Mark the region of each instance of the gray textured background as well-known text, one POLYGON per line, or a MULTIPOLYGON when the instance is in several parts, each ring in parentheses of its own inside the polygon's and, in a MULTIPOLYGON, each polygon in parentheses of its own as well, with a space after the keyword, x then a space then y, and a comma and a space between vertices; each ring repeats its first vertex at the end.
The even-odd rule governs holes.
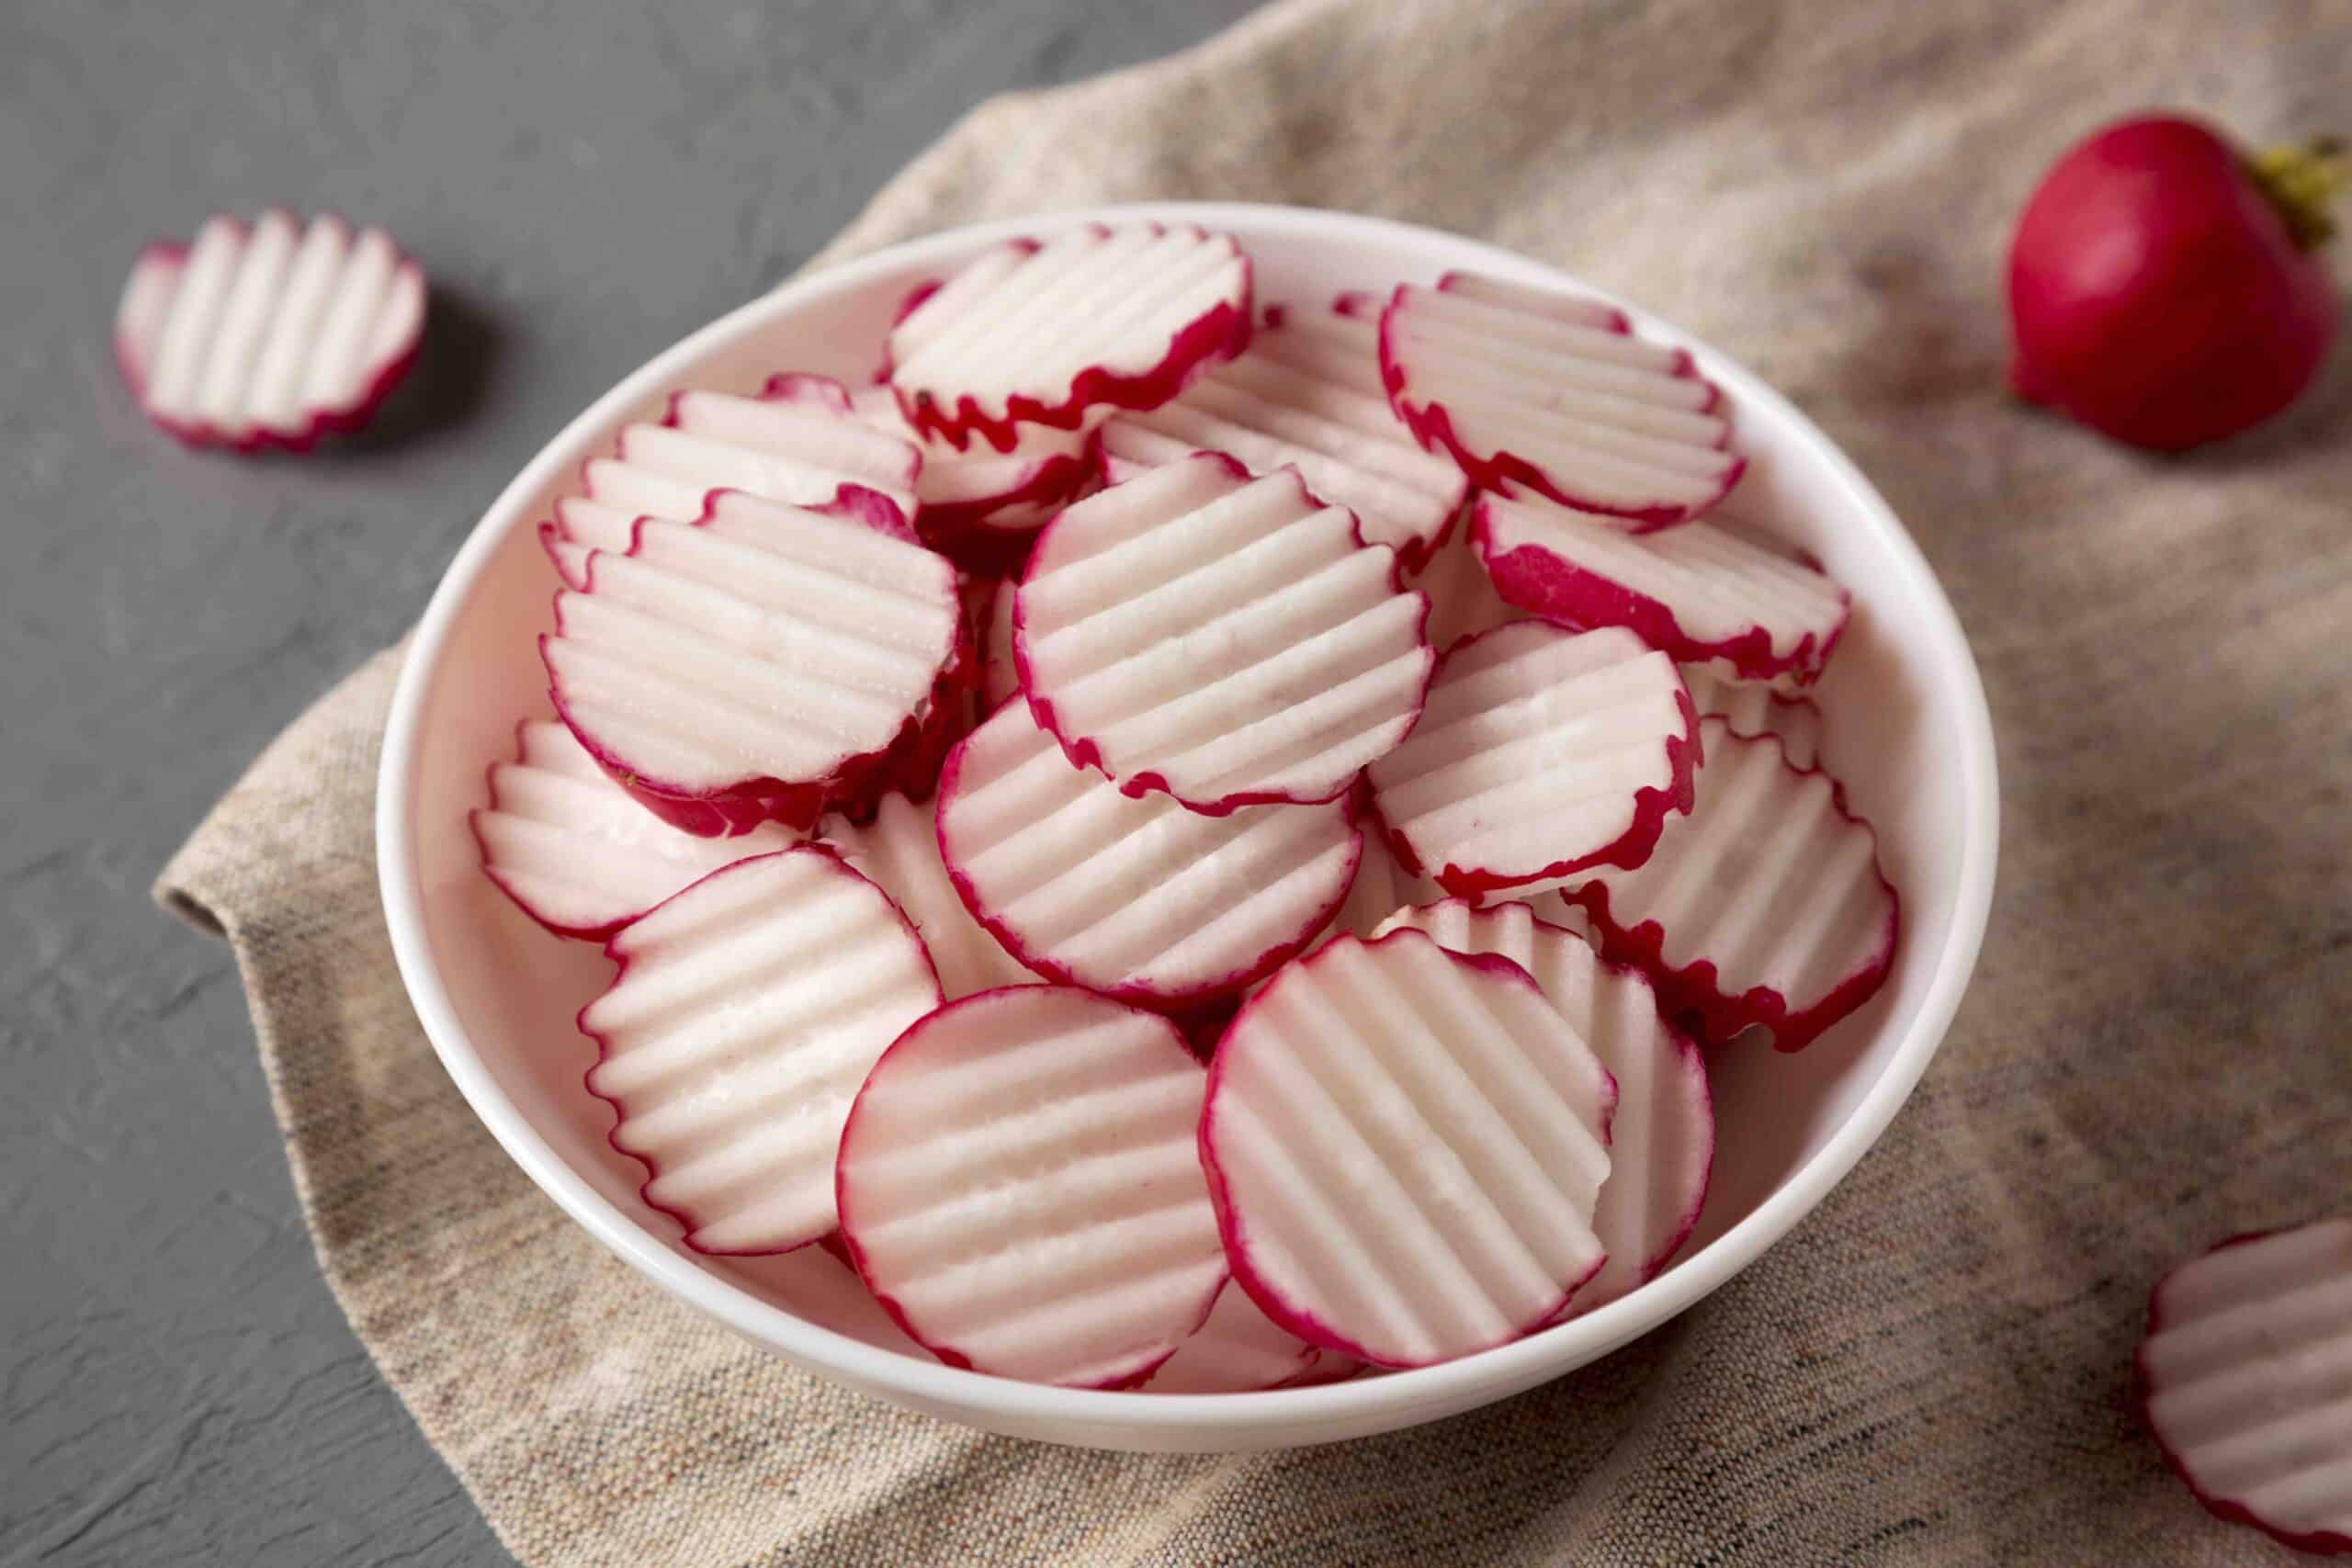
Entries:
POLYGON ((406 627, 482 505, 564 420, 650 354, 796 268, 904 162, 983 96, 1092 73, 1194 41, 1250 9, 1250 0, 674 0, 464 5, 460 0, 302 0, 125 6, 87 0, 0 0, 0 1568, 45 1563, 432 1564, 501 1561, 497 1544, 370 1367, 325 1292, 295 1207, 228 952, 155 913, 145 889, 164 858, 269 737, 344 671, 406 627), (185 452, 145 424, 117 382, 107 336, 121 276, 142 242, 270 203, 337 209, 387 225, 434 278, 434 310, 421 368, 368 435, 319 457, 254 461, 185 452))

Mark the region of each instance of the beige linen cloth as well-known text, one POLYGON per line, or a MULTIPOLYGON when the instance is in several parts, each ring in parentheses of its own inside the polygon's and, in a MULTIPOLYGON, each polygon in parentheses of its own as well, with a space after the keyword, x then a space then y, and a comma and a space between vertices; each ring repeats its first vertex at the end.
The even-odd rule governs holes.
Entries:
POLYGON ((234 943, 293 1169, 328 1280, 381 1370, 515 1554, 531 1564, 2256 1563, 2286 1554, 2199 1511, 2136 1424, 2128 1368, 2153 1277, 2222 1235, 2352 1207, 2352 353, 2290 418, 2227 448, 2179 462, 2133 456, 2006 399, 1999 273, 2008 220, 2043 163, 2100 118, 2148 103, 2195 106, 2259 139, 2307 132, 2352 107, 2352 6, 2323 5, 1663 3, 1292 0, 1189 53, 1092 83, 988 103, 902 175, 827 254, 838 256, 965 220, 1110 198, 1230 197, 1351 208, 1483 235, 1623 291, 1735 353, 1808 409, 1883 488, 1949 585, 1985 671, 2002 745, 2006 816, 2000 900, 1974 986, 1938 1064, 1884 1141, 1804 1225, 1712 1300, 1612 1359, 1489 1410, 1391 1438, 1257 1457, 1125 1457, 992 1438, 898 1411, 793 1371, 659 1295, 566 1220, 502 1155, 442 1075, 402 997, 378 908, 369 816, 395 650, 362 668, 275 744, 166 870, 158 895, 234 943))

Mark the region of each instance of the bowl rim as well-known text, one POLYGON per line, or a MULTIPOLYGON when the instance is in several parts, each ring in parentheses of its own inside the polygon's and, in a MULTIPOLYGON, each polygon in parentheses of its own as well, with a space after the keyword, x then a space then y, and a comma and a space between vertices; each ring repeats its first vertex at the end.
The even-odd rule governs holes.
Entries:
POLYGON ((1239 202, 1146 202, 1066 209, 946 229, 804 274, 734 309, 653 356, 591 403, 540 448, 486 509, 448 566, 413 631, 390 705, 379 772, 376 824, 379 890, 396 962, 418 1019, 452 1081, 507 1155, 577 1224, 665 1292, 804 1368, 924 1408, 972 1409, 1032 1427, 1125 1427, 1146 1438, 1283 1439, 1296 1427, 1366 1430, 1462 1408, 1570 1371, 1634 1339, 1712 1293, 1796 1226, 1880 1138, 1939 1049, 1971 977, 1988 919, 1998 851, 1997 762, 1982 677, 1954 610, 1915 541, 1860 468, 1800 409, 1722 351, 1569 273, 1490 243, 1407 221, 1318 209, 1239 202), (985 244, 1067 224, 1141 220, 1190 222, 1324 243, 1353 239, 1427 248, 1435 240, 1472 265, 1587 293, 1624 308, 1638 326, 1665 329, 1702 347, 1710 372, 1741 406, 1769 408, 1884 546, 1918 613, 1932 667, 1949 677, 1958 700, 1962 838, 1952 926, 1917 1014, 1878 1078, 1810 1159, 1704 1249, 1632 1293, 1580 1317, 1511 1343, 1434 1366, 1304 1388, 1193 1394, 1066 1389, 929 1363, 808 1321, 700 1268, 597 1191, 557 1153, 497 1083, 460 1021, 432 959, 411 818, 426 695, 462 605, 530 502, 575 462, 574 449, 673 382, 692 361, 770 320, 888 274, 946 262, 985 244))

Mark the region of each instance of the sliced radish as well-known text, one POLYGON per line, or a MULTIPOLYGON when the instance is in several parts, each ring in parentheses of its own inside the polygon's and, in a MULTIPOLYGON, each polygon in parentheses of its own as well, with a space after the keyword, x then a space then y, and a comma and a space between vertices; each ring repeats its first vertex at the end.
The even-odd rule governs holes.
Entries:
MULTIPOLYGON (((911 441, 878 430, 854 411, 846 389, 830 378, 801 373, 775 376, 757 398, 696 389, 673 392, 663 422, 624 426, 616 441, 616 462, 675 486, 663 496, 671 505, 642 510, 684 521, 699 514, 701 499, 716 490, 736 490, 793 506, 838 509, 871 519, 884 502, 899 525, 912 526, 922 456, 911 441), (694 509, 681 513, 675 501, 691 493, 694 509)), ((616 493, 615 476, 606 475, 591 492, 616 493)))
POLYGON ((559 935, 601 940, 701 877, 735 861, 790 847, 797 836, 777 823, 763 823, 740 838, 714 839, 684 832, 649 812, 606 773, 561 722, 537 719, 517 724, 517 761, 492 764, 488 771, 490 806, 469 814, 486 874, 533 919, 559 935))
POLYGON ((880 796, 871 821, 861 825, 832 817, 820 825, 820 837, 838 848, 845 861, 891 897, 921 935, 937 970, 944 995, 951 1001, 985 989, 1039 982, 974 919, 959 898, 941 860, 933 813, 896 792, 880 796))
POLYGON ((118 362, 127 383, 154 422, 185 443, 252 451, 269 446, 306 450, 325 432, 356 430, 405 375, 421 343, 428 294, 422 269, 376 227, 354 234, 343 219, 324 214, 303 224, 283 210, 269 209, 250 227, 226 216, 208 220, 190 244, 153 244, 136 260, 119 304, 115 338, 118 362))
POLYGON ((1017 570, 1037 529, 1085 486, 1094 472, 1094 454, 1087 434, 1040 425, 1022 425, 1013 450, 1002 453, 984 444, 966 451, 939 437, 921 435, 906 422, 888 386, 876 385, 851 394, 851 403, 860 416, 879 429, 916 444, 923 461, 916 483, 916 525, 923 541, 984 570, 1017 570))
POLYGON ((1037 974, 1169 1011, 1182 1011, 1243 988, 1296 953, 1328 923, 1344 898, 1363 847, 1349 805, 1247 807, 1217 818, 1190 812, 1167 795, 1126 796, 1099 773, 1072 766, 1023 703, 1007 703, 951 754, 940 784, 937 818, 943 857, 966 908, 1011 952, 1037 974))
POLYGON ((557 633, 540 639, 557 708, 593 755, 644 804, 688 832, 737 834, 765 819, 805 828, 842 791, 865 780, 910 725, 919 726, 961 645, 962 613, 954 567, 934 553, 843 519, 726 491, 714 496, 702 524, 644 519, 628 553, 594 552, 582 567, 588 587, 557 593, 557 633))
POLYGON ((1248 1392, 1280 1387, 1309 1373, 1323 1353, 1270 1320, 1243 1290, 1229 1284, 1222 1290, 1205 1321, 1144 1384, 1148 1392, 1170 1393, 1248 1392))
POLYGON ((1640 533, 1686 521, 1718 502, 1736 482, 1746 463, 1728 450, 1731 424, 1718 411, 1720 391, 1696 374, 1688 353, 1634 336, 1623 314, 1597 301, 1455 272, 1434 288, 1399 286, 1381 318, 1381 363, 1392 406, 1425 447, 1447 452, 1475 484, 1490 491, 1518 484, 1566 504, 1616 517, 1618 528, 1640 533))
POLYGON ((1536 620, 1482 633, 1448 649, 1430 686, 1427 710, 1411 738, 1369 768, 1373 804, 1402 866, 1463 896, 1536 882, 1601 865, 1636 866, 1646 859, 1669 815, 1690 810, 1700 754, 1697 716, 1674 662, 1619 627, 1577 634, 1536 620))
POLYGON ((1680 670, 1699 715, 1722 716, 1734 733, 1751 736, 1770 734, 1779 737, 1791 764, 1803 770, 1822 766, 1825 716, 1820 706, 1808 697, 1788 695, 1769 683, 1734 680, 1717 664, 1684 664, 1680 670))
POLYGON ((697 882, 615 934, 606 950, 622 966, 609 988, 581 1012, 579 1025, 600 1048, 586 1085, 618 1111, 612 1144, 648 1167, 644 1200, 685 1226, 685 1245, 702 1253, 778 1252, 820 1238, 836 1226, 833 1163, 852 1100, 868 1070, 903 1030, 940 1005, 939 986, 922 942, 889 898, 825 846, 804 845, 732 864, 697 882))
POLYGON ((1611 1170, 1610 1123, 1617 1095, 1609 1073, 1522 968, 1506 959, 1451 954, 1419 931, 1399 930, 1372 944, 1342 937, 1287 968, 1247 1003, 1214 1057, 1199 1147, 1235 1278, 1275 1323, 1320 1348, 1391 1368, 1429 1364, 1506 1343, 1549 1321, 1605 1261, 1592 1225, 1598 1195, 1611 1170))
POLYGON ((1349 512, 1317 504, 1291 470, 1253 481, 1231 458, 1205 453, 1142 475, 1069 507, 1042 534, 1016 595, 1014 647, 1029 704, 1077 764, 1101 767, 1130 795, 1163 790, 1199 812, 1222 812, 1245 804, 1327 801, 1344 792, 1365 763, 1396 745, 1418 717, 1435 657, 1423 639, 1426 596, 1399 588, 1394 551, 1364 543, 1349 512))
POLYGON ((1782 677, 1804 685, 1817 678, 1848 623, 1850 596, 1816 570, 1702 522, 1639 539, 1623 535, 1600 517, 1537 500, 1487 496, 1473 510, 1473 536, 1497 591, 1505 602, 1559 624, 1581 627, 1624 626, 1682 664, 1720 660, 1740 680, 1766 681, 1782 677))
POLYGON ((908 1334, 951 1365, 1069 1387, 1122 1388, 1146 1379, 1204 1322, 1227 1272, 1195 1145, 1205 1076, 1180 1032, 1164 1018, 1072 988, 1029 987, 985 992, 943 1008, 907 1030, 867 1075, 840 1144, 837 1181, 842 1236, 865 1283, 908 1334))
POLYGON ((1899 927, 1898 897, 1876 862, 1876 835, 1847 807, 1842 787, 1826 773, 1793 768, 1776 737, 1740 737, 1720 717, 1710 717, 1700 726, 1705 755, 1690 815, 1668 823, 1650 858, 1635 871, 1604 869, 1560 889, 1565 899, 1587 909, 1610 957, 1647 969, 1672 1008, 1697 1013, 1702 1043, 1720 1044, 1750 1025, 1768 1026, 1783 1052, 1801 1049, 1876 992, 1891 966, 1899 927))
POLYGON ((1448 532, 1467 494, 1467 481, 1454 464, 1423 452, 1395 417, 1374 379, 1367 390, 1360 378, 1377 370, 1377 331, 1370 323, 1334 315, 1335 329, 1317 333, 1293 326, 1299 313, 1269 311, 1270 321, 1238 358, 1209 367, 1176 398, 1154 410, 1122 413, 1102 425, 1100 439, 1107 478, 1114 483, 1200 451, 1222 452, 1261 477, 1291 467, 1317 499, 1353 512, 1367 541, 1394 547, 1406 571, 1419 571, 1448 532))
POLYGON ((1202 365, 1240 352, 1250 332, 1250 261, 1233 239, 1189 226, 1138 222, 1110 228, 1092 223, 1067 229, 1043 242, 1021 239, 993 247, 943 283, 922 289, 888 336, 890 382, 909 423, 964 449, 977 434, 1004 454, 1017 451, 1023 423, 1080 430, 1092 409, 1156 407, 1176 394, 1202 365))
POLYGON ((1659 1273, 1691 1234, 1705 1199, 1715 1145, 1713 1104, 1703 1060, 1696 1044, 1667 1021, 1648 977, 1632 965, 1606 963, 1584 936, 1538 920, 1526 904, 1512 902, 1480 910, 1462 899, 1399 912, 1382 930, 1419 929, 1453 953, 1498 954, 1522 966, 1595 1054, 1618 1085, 1619 1097, 1611 1126, 1611 1175, 1600 1190, 1592 1225, 1609 1257, 1601 1270, 1576 1292, 1565 1315, 1577 1316, 1617 1299, 1659 1273))
POLYGON ((2231 1240, 2164 1277, 2152 1294, 2148 1336, 2138 1350, 2138 1368, 2145 1387, 2147 1420, 2170 1462, 2205 1507, 2226 1521, 2255 1526, 2297 1551, 2352 1555, 2352 1216, 2231 1240))

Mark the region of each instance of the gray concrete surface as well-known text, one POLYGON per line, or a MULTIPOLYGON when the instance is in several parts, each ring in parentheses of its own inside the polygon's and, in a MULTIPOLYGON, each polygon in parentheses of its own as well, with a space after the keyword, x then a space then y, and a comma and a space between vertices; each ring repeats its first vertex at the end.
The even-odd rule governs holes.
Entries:
POLYGON ((145 889, 165 857, 276 729, 413 617, 480 508, 560 423, 649 354, 793 269, 963 109, 994 91, 1083 76, 1192 42, 1249 9, 1250 0, 266 0, 130 6, 86 0, 4 0, 0 33, 0 1568, 51 1563, 433 1564, 501 1562, 496 1542, 376 1374, 324 1291, 295 1206, 229 954, 153 910, 145 889), (187 454, 144 424, 116 380, 107 330, 123 272, 141 242, 267 203, 334 208, 387 224, 434 276, 435 310, 420 374, 367 438, 318 458, 253 461, 187 454))

